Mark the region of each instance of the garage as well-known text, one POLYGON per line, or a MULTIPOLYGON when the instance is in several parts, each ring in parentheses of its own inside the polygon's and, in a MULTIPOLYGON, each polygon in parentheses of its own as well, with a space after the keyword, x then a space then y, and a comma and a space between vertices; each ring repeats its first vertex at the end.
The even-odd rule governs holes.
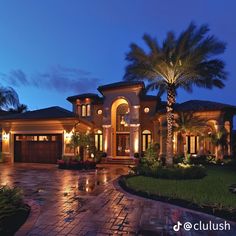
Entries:
POLYGON ((14 161, 16 162, 41 163, 56 163, 57 159, 61 158, 62 154, 62 135, 60 134, 15 134, 14 137, 14 161))

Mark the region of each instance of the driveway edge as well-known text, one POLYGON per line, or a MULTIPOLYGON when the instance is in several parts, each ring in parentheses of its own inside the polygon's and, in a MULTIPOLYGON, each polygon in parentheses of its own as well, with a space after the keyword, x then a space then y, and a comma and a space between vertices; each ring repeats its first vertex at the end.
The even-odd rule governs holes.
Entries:
POLYGON ((29 199, 25 201, 30 207, 31 209, 28 217, 26 221, 15 234, 15 236, 23 236, 27 235, 27 234, 31 229, 36 222, 40 214, 40 205, 35 202, 34 200, 29 199))

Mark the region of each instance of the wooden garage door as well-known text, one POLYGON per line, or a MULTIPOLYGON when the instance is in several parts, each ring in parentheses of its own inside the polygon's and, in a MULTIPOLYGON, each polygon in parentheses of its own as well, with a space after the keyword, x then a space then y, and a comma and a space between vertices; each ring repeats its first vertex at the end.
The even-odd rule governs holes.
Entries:
POLYGON ((21 135, 16 134, 14 140, 14 158, 15 162, 20 162, 43 163, 56 163, 57 159, 61 158, 62 154, 62 135, 54 134, 49 135, 47 134, 42 134, 38 135, 32 134, 28 135, 20 134, 21 135))

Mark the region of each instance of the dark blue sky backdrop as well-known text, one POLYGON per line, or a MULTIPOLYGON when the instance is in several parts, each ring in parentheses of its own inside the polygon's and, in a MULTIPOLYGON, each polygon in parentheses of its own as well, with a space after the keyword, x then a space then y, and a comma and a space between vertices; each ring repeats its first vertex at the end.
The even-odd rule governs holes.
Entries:
POLYGON ((167 31, 172 30, 178 33, 187 27, 192 20, 198 25, 208 23, 212 33, 222 40, 227 42, 227 49, 223 57, 226 63, 229 77, 224 90, 215 89, 211 91, 197 88, 190 94, 180 91, 176 101, 181 102, 190 99, 207 99, 236 105, 236 62, 235 58, 236 50, 236 1, 232 0, 191 0, 122 0, 118 1, 104 0, 42 0, 38 1, 30 0, 1 0, 0 5, 0 77, 2 85, 9 85, 15 88, 19 95, 21 102, 27 104, 31 110, 54 105, 58 105, 70 109, 70 105, 66 100, 67 96, 88 92, 95 92, 98 85, 114 82, 122 80, 126 63, 124 59, 125 53, 129 51, 131 41, 143 45, 142 36, 147 33, 158 38, 160 42, 164 39, 167 31))

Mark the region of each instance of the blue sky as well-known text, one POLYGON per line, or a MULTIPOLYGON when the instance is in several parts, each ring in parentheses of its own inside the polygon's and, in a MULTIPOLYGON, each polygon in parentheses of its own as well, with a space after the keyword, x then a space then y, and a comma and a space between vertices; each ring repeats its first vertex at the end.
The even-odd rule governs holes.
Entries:
POLYGON ((212 100, 236 105, 236 97, 235 93, 236 87, 236 62, 235 58, 236 48, 236 16, 235 12, 236 6, 236 0, 200 0, 196 1, 182 0, 161 0, 122 0, 118 1, 106 0, 42 0, 38 1, 30 0, 0 0, 0 77, 2 85, 10 85, 18 92, 21 102, 28 105, 31 110, 56 105, 69 109, 71 108, 65 97, 86 92, 95 92, 98 85, 114 82, 122 80, 125 66, 125 53, 129 51, 131 41, 143 45, 142 37, 145 32, 154 36, 161 42, 164 38, 167 31, 172 30, 178 33, 187 27, 192 20, 198 25, 208 23, 212 33, 227 43, 227 49, 223 57, 226 63, 226 68, 229 73, 229 78, 223 90, 215 89, 211 91, 195 88, 193 93, 189 94, 181 91, 176 101, 180 102, 192 99, 212 100), (20 76, 22 83, 16 81, 20 76))

